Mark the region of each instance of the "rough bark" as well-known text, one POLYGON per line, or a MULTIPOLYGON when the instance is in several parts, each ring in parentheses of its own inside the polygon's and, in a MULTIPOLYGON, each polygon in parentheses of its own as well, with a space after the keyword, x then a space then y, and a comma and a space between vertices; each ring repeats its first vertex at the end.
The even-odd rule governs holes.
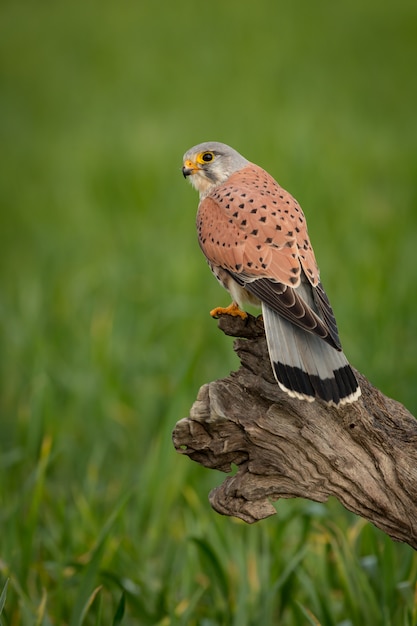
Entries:
POLYGON ((230 473, 234 464, 238 470, 211 492, 209 497, 212 507, 221 514, 235 516, 251 523, 276 513, 272 503, 280 498, 301 497, 320 502, 333 495, 348 509, 368 520, 394 539, 405 542, 417 550, 417 421, 401 404, 385 396, 356 370, 363 394, 359 401, 341 408, 331 407, 319 401, 310 403, 291 398, 280 390, 273 377, 267 350, 262 321, 251 316, 246 321, 228 316, 220 316, 219 327, 227 334, 238 338, 233 346, 241 361, 240 369, 226 378, 203 385, 188 417, 178 421, 172 435, 176 450, 204 466, 230 473))

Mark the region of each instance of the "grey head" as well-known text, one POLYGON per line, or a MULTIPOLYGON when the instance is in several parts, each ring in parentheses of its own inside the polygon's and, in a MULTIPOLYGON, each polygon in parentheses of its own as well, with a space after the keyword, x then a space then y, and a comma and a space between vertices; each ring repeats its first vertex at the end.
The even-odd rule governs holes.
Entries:
POLYGON ((189 149, 185 154, 183 158, 183 165, 182 170, 184 177, 188 177, 192 184, 200 192, 200 197, 204 197, 210 193, 212 189, 226 181, 230 175, 248 165, 249 161, 228 145, 218 142, 204 142, 189 149))

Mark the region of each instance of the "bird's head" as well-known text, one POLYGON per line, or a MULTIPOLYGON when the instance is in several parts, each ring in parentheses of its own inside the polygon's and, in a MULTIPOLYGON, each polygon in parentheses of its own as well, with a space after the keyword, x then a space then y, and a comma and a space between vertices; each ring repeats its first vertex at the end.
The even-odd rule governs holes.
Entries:
POLYGON ((182 172, 184 177, 189 179, 192 184, 199 192, 201 197, 207 196, 213 189, 227 180, 230 175, 246 166, 249 162, 235 150, 227 145, 217 142, 205 142, 191 148, 184 154, 182 172))

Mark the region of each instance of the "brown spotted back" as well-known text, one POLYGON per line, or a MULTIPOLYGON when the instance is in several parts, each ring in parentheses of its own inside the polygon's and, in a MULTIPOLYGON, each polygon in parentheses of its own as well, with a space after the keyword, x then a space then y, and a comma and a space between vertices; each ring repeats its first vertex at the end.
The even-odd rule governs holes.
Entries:
POLYGON ((201 201, 197 216, 197 227, 200 246, 210 262, 252 280, 264 277, 294 287, 300 285, 301 266, 312 285, 316 286, 319 282, 319 272, 313 251, 309 240, 305 217, 297 201, 274 180, 265 170, 254 164, 250 165, 231 175, 226 183, 219 186, 207 197, 201 201))

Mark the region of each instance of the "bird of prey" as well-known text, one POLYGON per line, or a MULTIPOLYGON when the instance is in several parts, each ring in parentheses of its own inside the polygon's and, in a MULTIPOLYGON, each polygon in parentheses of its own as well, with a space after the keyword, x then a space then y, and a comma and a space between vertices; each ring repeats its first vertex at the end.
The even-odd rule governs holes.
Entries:
POLYGON ((245 303, 261 304, 269 354, 274 374, 280 388, 292 397, 312 401, 318 398, 330 404, 341 405, 356 401, 361 394, 358 382, 342 350, 334 314, 320 280, 319 271, 308 234, 305 217, 297 201, 274 180, 265 170, 249 161, 228 145, 217 142, 206 142, 193 147, 184 154, 182 172, 200 194, 200 199, 196 221, 200 246, 214 275, 232 296, 232 304, 225 308, 219 307, 210 312, 213 317, 223 314, 247 316, 243 309, 245 303))

